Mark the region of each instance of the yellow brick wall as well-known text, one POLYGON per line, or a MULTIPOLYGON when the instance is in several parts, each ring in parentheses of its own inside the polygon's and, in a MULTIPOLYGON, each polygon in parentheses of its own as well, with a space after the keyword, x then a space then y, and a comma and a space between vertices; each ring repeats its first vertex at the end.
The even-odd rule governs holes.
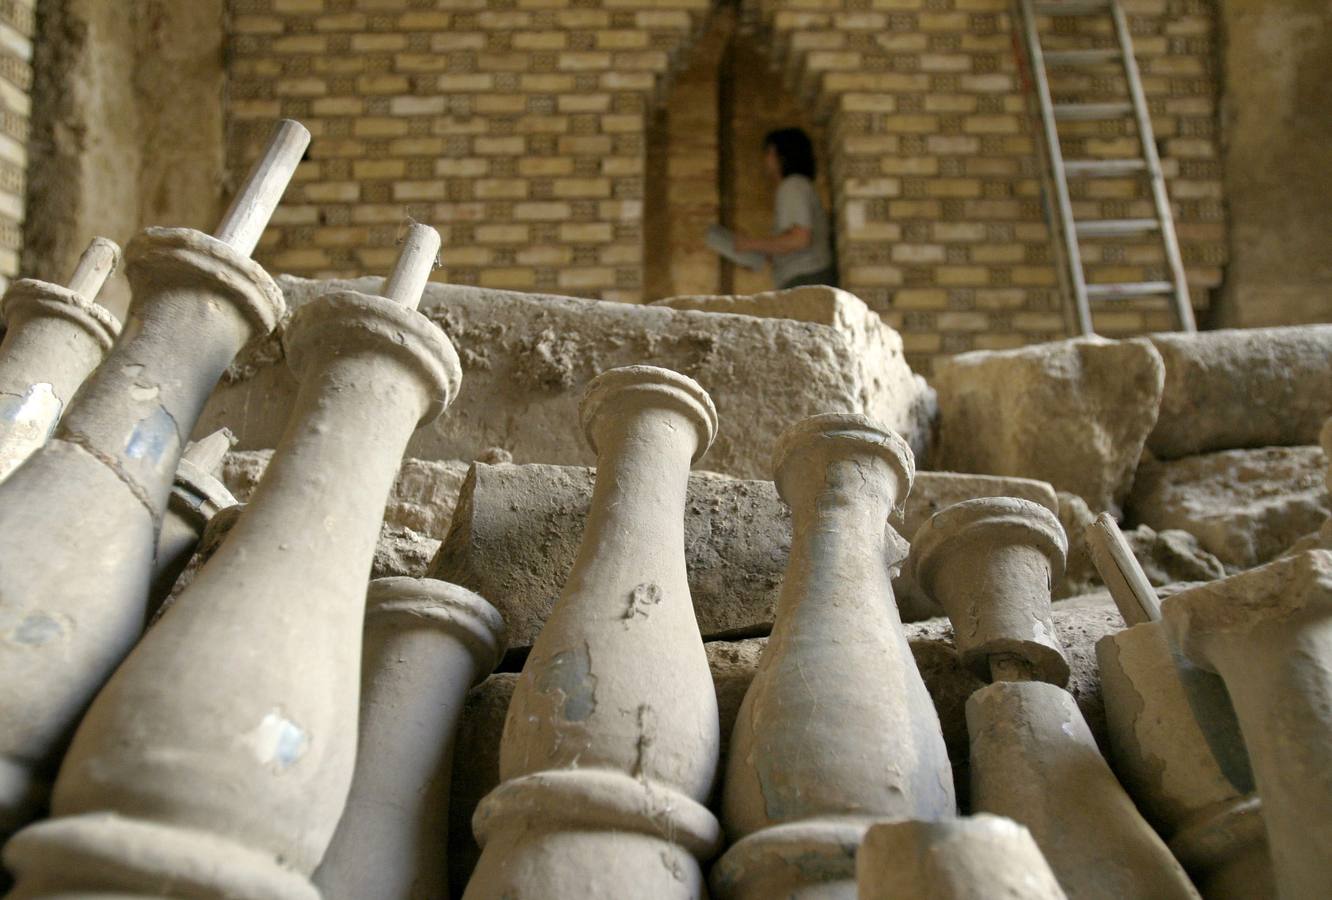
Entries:
POLYGON ((24 214, 30 114, 30 92, 32 84, 32 36, 34 32, 34 0, 0 0, 0 290, 18 273, 24 214))
MULTIPOLYGON (((292 116, 309 124, 316 140, 258 254, 274 270, 324 276, 385 271, 406 216, 437 225, 445 238, 443 278, 454 282, 635 301, 644 298, 644 198, 670 196, 645 190, 645 148, 652 117, 712 16, 709 0, 232 0, 228 114, 230 168, 240 170, 254 156, 273 117, 292 116)), ((821 163, 829 168, 843 282, 903 331, 913 364, 927 373, 935 355, 1062 337, 1066 326, 1041 207, 1033 125, 1012 52, 1006 0, 743 0, 741 13, 827 134, 821 163)), ((1204 0, 1126 0, 1197 307, 1220 281, 1225 242, 1217 137, 1214 8, 1204 0)), ((1101 180, 1076 189, 1079 216, 1133 218, 1151 210, 1145 194, 1133 182, 1101 180)), ((1093 280, 1146 280, 1160 276, 1161 255, 1153 242, 1131 242, 1089 259, 1093 280)), ((1163 301, 1119 303, 1097 315, 1097 328, 1110 336, 1170 326, 1163 301)), ((1133 134, 1093 123, 1068 154, 1115 156, 1133 152, 1133 134)), ((1116 79, 1099 76, 1059 84, 1090 100, 1116 88, 1116 79)))

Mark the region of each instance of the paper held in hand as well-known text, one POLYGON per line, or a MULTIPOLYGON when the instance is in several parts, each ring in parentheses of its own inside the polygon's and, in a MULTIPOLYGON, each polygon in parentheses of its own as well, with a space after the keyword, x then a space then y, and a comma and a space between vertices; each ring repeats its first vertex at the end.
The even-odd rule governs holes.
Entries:
POLYGON ((735 248, 735 235, 731 230, 720 225, 711 225, 708 230, 706 236, 706 245, 721 256, 745 268, 752 270, 761 270, 767 263, 766 256, 756 251, 739 252, 735 248))

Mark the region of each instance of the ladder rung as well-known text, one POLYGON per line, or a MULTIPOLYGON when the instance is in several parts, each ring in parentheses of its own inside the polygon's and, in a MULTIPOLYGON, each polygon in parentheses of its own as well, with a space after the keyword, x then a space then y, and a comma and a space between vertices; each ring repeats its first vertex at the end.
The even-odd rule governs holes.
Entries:
POLYGON ((1074 103, 1054 104, 1053 111, 1056 119, 1062 121, 1085 121, 1115 119, 1129 116, 1133 110, 1132 104, 1128 102, 1113 102, 1109 103, 1074 103))
POLYGON ((1109 220, 1087 220, 1075 223, 1075 230, 1078 237, 1083 238, 1110 237, 1122 237, 1143 234, 1159 230, 1159 223, 1154 219, 1113 219, 1109 220))
POLYGON ((1106 48, 1104 49, 1055 50, 1044 51, 1043 57, 1047 65, 1090 65, 1121 60, 1122 52, 1116 48, 1106 48))
POLYGON ((1155 282, 1120 283, 1110 284, 1090 284, 1086 285, 1087 296, 1089 300, 1112 300, 1168 294, 1173 293, 1174 285, 1170 282, 1159 281, 1155 282))
POLYGON ((1109 0, 1055 0, 1055 2, 1034 3, 1034 12, 1038 15, 1054 16, 1067 15, 1084 15, 1107 12, 1109 5, 1109 0))
POLYGON ((1078 160, 1065 161, 1064 166, 1066 175, 1070 176, 1093 177, 1112 177, 1146 171, 1146 164, 1143 159, 1130 159, 1078 160))

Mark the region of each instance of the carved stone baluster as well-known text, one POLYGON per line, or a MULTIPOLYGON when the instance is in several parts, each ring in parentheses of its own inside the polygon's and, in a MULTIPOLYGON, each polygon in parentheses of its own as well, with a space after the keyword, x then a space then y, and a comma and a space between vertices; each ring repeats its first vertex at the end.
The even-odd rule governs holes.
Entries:
POLYGON ((1235 709, 1262 805, 1278 895, 1284 898, 1325 897, 1332 885, 1332 681, 1332 551, 1316 550, 1277 560, 1266 565, 1171 596, 1163 604, 1163 617, 1173 641, 1189 660, 1222 676, 1235 709))
POLYGON ((1002 817, 982 813, 970 817, 928 822, 910 820, 872 826, 868 831, 856 857, 859 888, 858 900, 990 900, 995 897, 1019 900, 1065 900, 1065 895, 1026 827, 1002 817))
POLYGON ((1098 640, 1096 647, 1108 735, 1115 772, 1147 819, 1155 826, 1208 900, 1239 900, 1276 895, 1261 808, 1247 756, 1223 682, 1214 674, 1201 670, 1177 654, 1160 620, 1160 601, 1111 517, 1104 513, 1085 530, 1094 561, 1126 621, 1138 624, 1098 640))
POLYGON ((7 328, 0 349, 0 481, 5 478, 47 440, 79 386, 104 357, 121 330, 115 316, 94 301, 119 259, 121 249, 112 241, 98 237, 86 249, 67 287, 32 279, 17 280, 8 289, 1 304, 7 328))
POLYGON ((236 504, 235 498, 221 481, 219 471, 222 460, 235 438, 225 429, 221 429, 186 447, 179 463, 170 498, 163 519, 151 582, 148 613, 150 619, 170 592, 197 547, 205 529, 218 512, 236 504))
POLYGON ((239 241, 235 245, 190 229, 148 228, 127 249, 127 274, 135 294, 123 335, 69 405, 53 437, 0 485, 0 653, 0 829, 0 839, 28 819, 47 794, 46 785, 82 712, 143 631, 157 539, 183 447, 212 389, 240 348, 254 335, 270 332, 286 309, 281 293, 271 278, 248 255, 309 140, 308 132, 296 122, 283 122, 275 132, 268 151, 247 182, 219 229, 239 241), (235 214, 249 223, 241 233, 232 228, 235 214))
POLYGON ((966 708, 970 747, 972 809, 1009 817, 1028 827, 1065 892, 1072 898, 1155 900, 1198 897, 1182 868, 1134 806, 1104 760, 1072 696, 1062 688, 1070 673, 1050 620, 1051 583, 1061 575, 1067 542, 1058 519, 1041 505, 1014 498, 987 498, 963 502, 942 510, 921 527, 912 542, 912 564, 920 586, 950 614, 960 657, 975 671, 994 682, 971 695, 966 708))
POLYGON ((858 415, 827 414, 807 418, 786 431, 777 448, 775 481, 793 516, 792 547, 771 636, 739 712, 729 748, 722 817, 733 845, 713 869, 712 884, 717 898, 855 897, 855 851, 868 825, 888 819, 937 819, 956 816, 952 775, 937 716, 906 641, 892 592, 891 570, 901 559, 887 519, 909 492, 915 469, 910 448, 899 436, 858 415))
POLYGON ((561 596, 534 645, 510 704, 501 747, 500 772, 504 783, 483 800, 472 821, 483 853, 464 896, 470 900, 652 897, 656 900, 699 897, 704 891, 698 860, 714 853, 721 834, 715 817, 702 805, 716 777, 720 726, 713 687, 687 584, 684 553, 684 509, 689 465, 709 447, 718 424, 710 397, 693 380, 661 368, 638 366, 610 370, 590 383, 582 403, 582 421, 598 460, 596 483, 579 554, 561 596))
MULTIPOLYGON (((457 356, 439 328, 413 309, 420 296, 376 297, 350 292, 332 293, 297 310, 286 329, 287 358, 302 383, 288 427, 253 497, 218 550, 118 669, 86 714, 62 766, 53 795, 51 819, 31 826, 11 839, 4 858, 17 877, 16 897, 80 894, 162 894, 178 897, 316 898, 310 877, 330 842, 348 793, 354 765, 365 591, 386 499, 411 431, 440 414, 455 394, 460 377, 457 356)), ((430 267, 436 254, 404 254, 398 268, 430 267)))
POLYGON ((326 900, 404 900, 448 897, 446 856, 449 794, 454 737, 467 690, 490 674, 503 650, 503 623, 499 613, 478 594, 439 580, 394 577, 372 581, 368 591, 363 659, 358 755, 350 795, 331 845, 313 879, 326 900))

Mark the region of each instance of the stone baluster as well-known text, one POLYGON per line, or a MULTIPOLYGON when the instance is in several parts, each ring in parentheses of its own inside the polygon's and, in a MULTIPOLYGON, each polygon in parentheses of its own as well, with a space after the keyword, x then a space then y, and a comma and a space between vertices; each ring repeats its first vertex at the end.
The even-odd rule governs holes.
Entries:
MULTIPOLYGON (((1325 484, 1329 493, 1332 494, 1332 417, 1329 417, 1324 423, 1320 433, 1320 442, 1328 466, 1325 472, 1325 484)), ((1319 544, 1324 549, 1332 550, 1332 516, 1322 523, 1319 533, 1319 544)))
POLYGON ((1104 513, 1086 529, 1095 564, 1126 620, 1138 624, 1099 640, 1096 646, 1109 742, 1115 772, 1136 803, 1209 900, 1275 896, 1275 888, 1259 799, 1254 791, 1252 774, 1230 702, 1220 678, 1196 667, 1176 653, 1160 621, 1160 601, 1111 517, 1104 513))
POLYGON ((187 445, 180 460, 162 523, 150 588, 148 615, 150 619, 168 595, 194 552, 207 526, 220 511, 238 503, 220 479, 221 462, 235 439, 227 429, 220 429, 201 440, 187 445))
POLYGON ((871 826, 855 858, 859 889, 858 900, 990 900, 997 897, 1019 900, 1065 900, 1065 895, 1027 828, 1006 818, 982 813, 971 817, 932 821, 911 820, 871 826))
POLYGON ((182 450, 213 387, 247 339, 273 329, 285 310, 282 294, 265 270, 247 256, 308 143, 309 133, 296 122, 283 122, 219 229, 236 243, 184 228, 148 228, 129 244, 126 271, 135 295, 123 334, 68 407, 53 437, 0 485, 0 653, 0 840, 44 803, 46 785, 83 710, 142 633, 158 536, 182 450), (249 225, 238 233, 233 226, 238 216, 249 225))
POLYGON ((490 674, 503 650, 503 622, 498 612, 479 595, 448 582, 393 576, 372 581, 368 591, 363 658, 358 754, 350 795, 331 845, 313 879, 326 900, 404 900, 448 897, 447 858, 448 803, 455 732, 467 690, 490 674))
POLYGON ((535 643, 511 700, 501 745, 500 770, 503 783, 482 801, 472 820, 483 853, 464 896, 469 900, 513 898, 697 898, 704 893, 699 862, 717 850, 721 828, 703 804, 715 779, 719 749, 719 722, 714 691, 687 584, 684 551, 684 511, 689 467, 709 446, 718 428, 714 405, 700 386, 685 376, 656 367, 636 366, 605 371, 588 386, 580 416, 598 462, 595 487, 579 553, 562 594, 535 643))
POLYGON ((960 657, 976 672, 994 682, 971 695, 965 708, 970 739, 971 808, 1012 818, 1029 829, 1069 898, 1156 900, 1198 897, 1182 868, 1135 807, 1105 762, 1072 696, 1063 689, 1069 670, 1050 620, 1051 584, 1061 575, 1067 544, 1060 521, 1041 505, 1014 498, 987 498, 963 502, 940 511, 920 528, 912 542, 911 564, 921 587, 949 613, 960 657))
POLYGON ((794 519, 792 546, 771 635, 737 718, 730 744, 724 787, 723 820, 732 846, 713 868, 712 885, 717 898, 855 898, 855 852, 867 827, 877 821, 906 818, 938 819, 956 816, 952 775, 937 716, 907 643, 894 599, 890 572, 901 560, 888 518, 910 490, 915 467, 909 446, 896 434, 859 415, 826 414, 802 420, 784 433, 777 447, 775 482, 794 519))
MULTIPOLYGON (((9 841, 4 858, 18 880, 14 896, 165 894, 183 898, 316 898, 310 877, 332 838, 350 786, 354 765, 365 591, 386 499, 411 431, 443 412, 461 380, 457 356, 439 328, 414 309, 423 279, 409 279, 418 294, 383 298, 348 292, 331 293, 296 310, 285 331, 287 360, 302 383, 288 426, 254 495, 220 547, 114 674, 84 717, 59 773, 52 799, 52 819, 30 826, 9 841)), ((398 268, 431 268, 435 251, 403 254, 398 268)))
POLYGON ((1163 618, 1173 642, 1190 661, 1222 676, 1234 707, 1260 797, 1278 896, 1285 898, 1327 897, 1332 880, 1332 711, 1332 551, 1312 550, 1176 594, 1163 603, 1163 618))
POLYGON ((121 330, 118 318, 94 301, 119 260, 121 249, 112 241, 98 237, 86 248, 67 287, 32 279, 18 280, 10 286, 0 304, 7 327, 0 348, 0 482, 48 439, 78 387, 102 360, 121 330))

